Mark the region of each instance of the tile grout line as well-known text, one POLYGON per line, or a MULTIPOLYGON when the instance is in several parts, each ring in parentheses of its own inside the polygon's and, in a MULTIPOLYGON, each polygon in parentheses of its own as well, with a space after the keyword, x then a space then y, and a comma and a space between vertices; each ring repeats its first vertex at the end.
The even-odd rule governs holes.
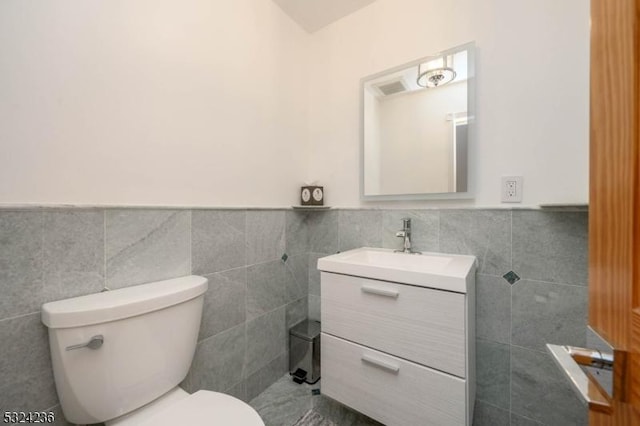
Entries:
POLYGON ((29 316, 39 314, 42 312, 39 310, 37 311, 35 311, 27 313, 17 315, 5 318, 0 319, 0 323, 7 321, 13 320, 29 316))
POLYGON ((43 411, 51 412, 52 411, 58 407, 62 406, 61 405, 59 402, 58 404, 56 404, 47 408, 44 410, 43 411))
POLYGON ((476 398, 476 400, 481 402, 486 405, 488 405, 494 408, 510 413, 510 410, 504 408, 499 406, 492 402, 485 400, 481 398, 476 398))
MULTIPOLYGON (((511 348, 512 344, 513 322, 513 292, 514 286, 510 284, 509 288, 510 296, 510 321, 509 344, 509 413, 513 412, 512 411, 512 352, 511 348)), ((513 271, 513 213, 511 210, 510 215, 510 270, 513 271)), ((511 423, 511 415, 509 420, 511 423)))
POLYGON ((337 248, 336 248, 338 252, 341 251, 341 238, 340 225, 342 218, 342 211, 338 209, 337 216, 338 216, 336 222, 337 244, 337 248))
POLYGON ((513 211, 511 211, 510 214, 510 270, 513 271, 513 211))
POLYGON ((285 356, 287 351, 286 352, 286 348, 283 352, 281 352, 276 356, 267 362, 263 365, 247 375, 247 378, 253 375, 258 373, 258 372, 266 367, 270 364, 275 361, 279 358, 285 356))
POLYGON ((41 285, 43 289, 46 288, 45 263, 45 247, 46 243, 45 236, 45 212, 41 212, 40 215, 41 238, 40 245, 40 267, 41 285))
POLYGON ((103 280, 103 289, 107 288, 107 211, 105 208, 103 211, 103 271, 104 275, 103 280))
POLYGON ((529 417, 527 416, 522 415, 518 413, 511 413, 519 417, 521 417, 528 420, 536 424, 534 425, 541 426, 545 426, 545 424, 529 417))
POLYGON ((193 210, 188 210, 189 226, 188 234, 189 240, 189 274, 193 276, 193 210))
POLYGON ((437 238, 437 243, 436 245, 438 252, 442 252, 441 247, 441 231, 440 227, 441 219, 441 213, 438 209, 437 214, 437 234, 436 232, 437 238))
POLYGON ((247 325, 249 321, 248 316, 248 294, 249 290, 248 281, 248 276, 249 244, 248 240, 249 236, 248 227, 248 211, 244 209, 244 235, 245 257, 244 261, 245 265, 245 278, 244 282, 245 288, 245 296, 244 300, 245 310, 245 318, 243 324, 242 323, 244 336, 243 349, 243 361, 241 379, 244 383, 245 393, 246 395, 246 381, 248 374, 247 375, 248 353, 248 327, 247 325))
POLYGON ((513 344, 509 345, 513 348, 522 349, 520 350, 525 350, 541 354, 544 354, 548 356, 551 356, 546 350, 536 349, 515 344, 513 344))
POLYGON ((532 278, 524 278, 520 277, 522 278, 517 282, 524 281, 529 281, 537 283, 565 286, 576 287, 581 288, 588 289, 588 285, 584 284, 576 284, 557 282, 540 280, 532 278))

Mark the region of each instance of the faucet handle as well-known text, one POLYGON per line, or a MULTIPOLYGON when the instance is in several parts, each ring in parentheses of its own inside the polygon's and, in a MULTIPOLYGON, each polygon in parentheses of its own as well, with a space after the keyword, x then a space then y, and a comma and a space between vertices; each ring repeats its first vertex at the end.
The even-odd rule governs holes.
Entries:
POLYGON ((402 219, 403 223, 403 229, 405 230, 409 230, 411 227, 411 218, 404 218, 402 219))

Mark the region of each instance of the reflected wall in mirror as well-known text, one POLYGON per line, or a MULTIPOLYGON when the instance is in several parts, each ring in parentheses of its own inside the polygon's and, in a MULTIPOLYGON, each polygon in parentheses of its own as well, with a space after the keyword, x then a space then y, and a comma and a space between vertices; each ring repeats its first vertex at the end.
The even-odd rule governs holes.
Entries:
POLYGON ((470 198, 472 194, 470 177, 473 166, 471 154, 473 147, 474 44, 470 43, 361 79, 362 106, 361 137, 362 141, 361 162, 361 196, 366 199, 470 198))

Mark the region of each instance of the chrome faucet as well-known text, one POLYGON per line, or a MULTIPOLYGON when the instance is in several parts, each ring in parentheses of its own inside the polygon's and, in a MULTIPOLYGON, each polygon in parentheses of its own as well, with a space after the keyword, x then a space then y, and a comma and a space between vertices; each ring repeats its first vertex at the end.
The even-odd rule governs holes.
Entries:
POLYGON ((416 253, 411 250, 411 218, 403 218, 403 230, 396 232, 396 237, 403 238, 404 240, 403 247, 405 248, 402 250, 396 250, 397 252, 410 253, 416 253))

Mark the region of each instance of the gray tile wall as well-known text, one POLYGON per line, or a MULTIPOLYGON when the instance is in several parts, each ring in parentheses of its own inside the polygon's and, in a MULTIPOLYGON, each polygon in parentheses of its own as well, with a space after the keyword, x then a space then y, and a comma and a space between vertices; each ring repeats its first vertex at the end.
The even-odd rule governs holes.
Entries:
POLYGON ((43 302, 101 291, 104 286, 115 288, 192 273, 206 276, 210 280, 197 350, 191 370, 183 385, 189 390, 206 389, 226 392, 248 401, 287 372, 287 328, 307 317, 320 319, 320 275, 315 267, 318 257, 365 245, 401 249, 402 240, 393 236, 401 226, 401 217, 413 218, 413 240, 415 249, 477 255, 480 263, 477 285, 478 386, 475 425, 532 424, 586 425, 586 412, 544 351, 543 342, 584 345, 586 319, 587 213, 516 210, 335 210, 320 212, 277 210, 223 210, 77 209, 35 211, 0 211, 0 340, 5 343, 0 348, 0 406, 25 410, 59 410, 54 387, 45 328, 40 324, 39 307, 43 302), (512 286, 501 276, 512 269, 522 278, 512 286))
POLYGON ((112 289, 191 274, 205 275, 209 280, 199 340, 191 371, 183 384, 190 391, 205 389, 227 392, 248 401, 282 376, 288 369, 288 327, 308 317, 308 297, 309 255, 306 216, 281 210, 56 209, 42 210, 0 211, 0 379, 0 406, 4 410, 29 411, 56 410, 59 425, 65 425, 55 391, 46 329, 40 322, 40 306, 45 302, 98 292, 106 286, 112 289), (285 263, 280 258, 286 251, 289 255, 285 263))
POLYGON ((526 210, 344 210, 319 213, 309 221, 309 316, 320 319, 320 277, 315 266, 318 258, 326 254, 362 246, 402 249, 402 241, 394 235, 402 226, 401 217, 412 217, 414 247, 418 250, 474 255, 478 257, 476 321, 477 347, 477 397, 474 424, 495 426, 524 424, 558 426, 587 425, 587 412, 544 349, 544 342, 584 346, 587 314, 587 212, 573 212, 526 210), (511 286, 501 275, 513 270, 521 279, 511 286))

